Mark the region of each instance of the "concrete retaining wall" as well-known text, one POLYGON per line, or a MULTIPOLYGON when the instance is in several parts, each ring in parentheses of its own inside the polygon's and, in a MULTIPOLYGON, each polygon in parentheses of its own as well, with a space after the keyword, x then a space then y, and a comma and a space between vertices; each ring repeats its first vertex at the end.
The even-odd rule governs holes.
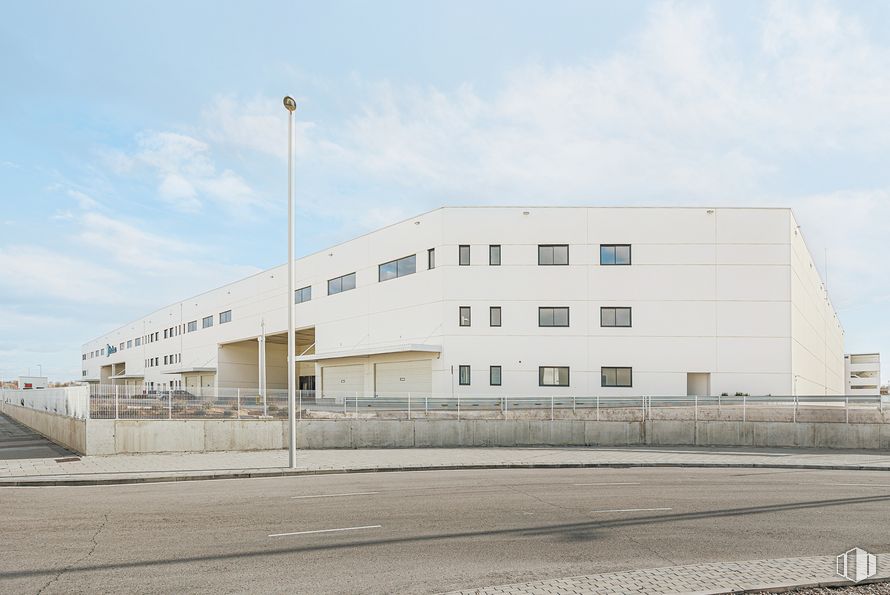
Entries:
MULTIPOLYGON (((787 447, 890 450, 890 424, 798 423, 782 422, 649 420, 645 421, 529 420, 360 420, 304 420, 298 422, 298 445, 299 449, 356 448, 466 447, 477 446, 708 446, 787 447)), ((282 449, 287 446, 287 423, 275 420, 90 420, 86 428, 86 454, 282 449)))
POLYGON ((87 421, 50 412, 33 409, 10 403, 0 402, 0 412, 46 437, 52 441, 80 454, 87 454, 88 450, 87 431, 87 421))

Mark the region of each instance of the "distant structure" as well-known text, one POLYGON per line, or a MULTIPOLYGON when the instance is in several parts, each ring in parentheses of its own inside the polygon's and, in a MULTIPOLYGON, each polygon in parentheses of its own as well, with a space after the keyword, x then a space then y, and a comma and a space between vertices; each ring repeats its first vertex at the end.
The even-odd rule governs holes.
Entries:
POLYGON ((22 389, 43 389, 48 387, 48 377, 42 376, 20 376, 18 386, 22 389))
POLYGON ((846 395, 877 396, 881 395, 880 372, 880 354, 876 353, 868 354, 845 354, 846 395))

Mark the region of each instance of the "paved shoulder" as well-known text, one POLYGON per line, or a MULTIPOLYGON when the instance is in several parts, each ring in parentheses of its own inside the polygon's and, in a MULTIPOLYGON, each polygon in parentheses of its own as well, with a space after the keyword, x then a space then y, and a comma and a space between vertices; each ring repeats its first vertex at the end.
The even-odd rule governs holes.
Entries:
POLYGON ((23 425, 18 423, 4 415, 0 414, 0 460, 34 459, 70 456, 71 452, 57 445, 23 425))
MULTIPOLYGON (((756 591, 798 587, 849 585, 854 583, 836 575, 836 556, 807 557, 704 564, 668 567, 574 577, 509 585, 486 587, 453 592, 447 595, 539 595, 559 593, 563 594, 582 595, 607 593, 617 595, 622 594, 651 595, 671 593, 696 593, 701 594, 756 591)), ((870 580, 890 579, 890 554, 879 554, 877 558, 877 573, 870 580)))

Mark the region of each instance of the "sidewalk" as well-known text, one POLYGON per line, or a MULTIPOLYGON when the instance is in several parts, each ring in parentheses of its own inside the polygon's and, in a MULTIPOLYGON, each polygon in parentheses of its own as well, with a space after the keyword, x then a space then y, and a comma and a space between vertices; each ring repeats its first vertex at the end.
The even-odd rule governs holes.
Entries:
MULTIPOLYGON (((774 592, 795 588, 822 586, 848 586, 854 583, 836 574, 836 561, 834 556, 816 556, 811 557, 701 564, 619 572, 456 591, 445 595, 550 595, 555 593, 576 595, 613 594, 652 595, 670 593, 737 593, 767 590, 774 592)), ((890 577, 890 554, 880 554, 877 558, 878 573, 866 582, 883 581, 890 577)))
POLYGON ((843 470, 890 471, 890 452, 830 451, 807 449, 763 449, 682 447, 668 448, 504 448, 317 450, 298 451, 298 469, 287 469, 287 451, 268 451, 150 454, 83 457, 77 461, 42 458, 0 460, 0 486, 84 485, 256 477, 328 473, 463 469, 655 466, 688 467, 746 467, 843 470))

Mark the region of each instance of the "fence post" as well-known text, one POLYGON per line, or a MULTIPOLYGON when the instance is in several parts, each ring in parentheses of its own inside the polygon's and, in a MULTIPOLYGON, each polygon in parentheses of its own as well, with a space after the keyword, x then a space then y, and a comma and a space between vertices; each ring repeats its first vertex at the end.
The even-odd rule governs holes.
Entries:
POLYGON ((849 397, 845 395, 845 423, 849 423, 849 397))
POLYGON ((428 415, 428 396, 425 396, 424 399, 424 411, 425 415, 428 415))
POLYGON ((168 419, 172 419, 172 390, 168 392, 168 419))
POLYGON ((302 417, 302 389, 300 389, 299 392, 299 410, 298 417, 301 421, 302 417))
POLYGON ((574 396, 572 397, 573 407, 573 417, 576 413, 576 397, 574 396))
POLYGON ((117 387, 116 386, 115 395, 115 401, 114 399, 115 408, 114 406, 115 412, 115 420, 119 419, 119 403, 117 387))
POLYGON ((797 395, 794 395, 793 400, 793 423, 797 423, 797 412, 798 400, 797 395))
POLYGON ((240 388, 236 388, 236 405, 237 409, 236 416, 237 419, 240 419, 240 388))
POLYGON ((743 422, 746 422, 746 396, 743 395, 743 422))
POLYGON ((642 417, 642 421, 645 421, 646 417, 646 397, 642 395, 641 399, 642 417))
POLYGON ((355 412, 356 420, 358 417, 358 405, 359 407, 358 400, 358 394, 356 390, 355 397, 355 412))
POLYGON ((411 418, 411 398, 410 391, 407 396, 407 418, 410 422, 411 418))
POLYGON ((697 421, 698 419, 698 397, 696 394, 694 397, 694 420, 697 421))
POLYGON ((348 401, 348 397, 344 392, 344 409, 343 411, 345 417, 348 413, 347 408, 348 401))
POLYGON ((600 398, 598 394, 596 397, 596 421, 600 421, 600 398))
POLYGON ((458 393, 457 398, 457 419, 460 420, 460 396, 458 393))
POLYGON ((554 419, 554 398, 555 397, 551 396, 551 421, 555 420, 554 419))

